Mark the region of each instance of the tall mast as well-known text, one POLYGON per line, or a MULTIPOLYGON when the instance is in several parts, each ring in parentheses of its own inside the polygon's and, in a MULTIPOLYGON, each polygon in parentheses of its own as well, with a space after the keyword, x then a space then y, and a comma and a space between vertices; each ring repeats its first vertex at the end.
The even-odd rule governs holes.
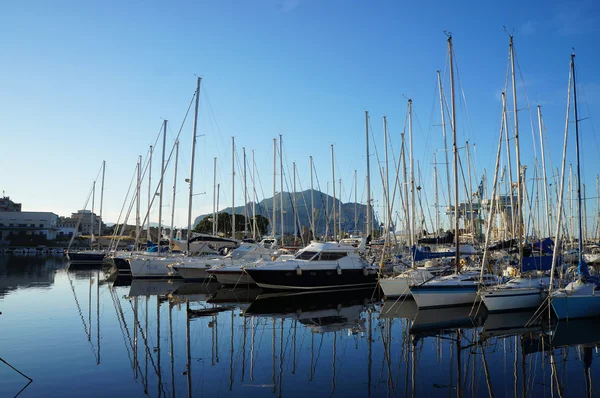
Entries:
POLYGON ((370 178, 370 173, 369 134, 369 120, 368 111, 365 111, 365 117, 366 139, 366 162, 367 172, 366 176, 367 204, 367 212, 366 216, 367 220, 366 231, 366 235, 367 237, 371 235, 372 221, 371 207, 370 178))
POLYGON ((167 120, 164 120, 163 127, 163 144, 162 149, 161 172, 160 182, 159 201, 159 212, 158 216, 159 220, 158 224, 157 241, 157 252, 159 256, 161 252, 161 246, 162 224, 162 215, 163 193, 164 182, 165 166, 165 162, 166 140, 167 120))
POLYGON ((333 231, 333 235, 334 241, 337 240, 337 236, 336 213, 336 192, 335 187, 336 183, 335 178, 334 153, 334 149, 333 144, 330 145, 331 149, 331 154, 332 176, 332 195, 333 193, 332 211, 333 231))
POLYGON ((169 250, 172 251, 173 246, 174 224, 175 205, 176 193, 177 171, 178 162, 179 146, 179 140, 176 140, 175 145, 175 161, 174 172, 173 193, 171 207, 171 221, 170 225, 171 225, 169 236, 169 250))
POLYGON ((313 179, 313 160, 312 156, 309 156, 310 162, 310 178, 311 200, 311 216, 310 220, 311 224, 311 229, 312 237, 314 240, 316 235, 315 228, 315 221, 314 200, 313 179))
MULTIPOLYGON (((277 144, 277 140, 275 137, 273 140, 273 195, 272 224, 272 228, 273 236, 276 237, 276 180, 277 168, 276 164, 277 144)), ((282 244, 282 242, 279 243, 282 244)))
POLYGON ((236 138, 232 137, 232 215, 231 219, 232 229, 232 239, 235 239, 236 226, 235 223, 235 139, 236 138))
MULTIPOLYGON (((444 148, 446 164, 446 174, 448 194, 448 200, 451 205, 452 203, 451 189, 450 176, 449 165, 447 141, 446 127, 445 116, 445 110, 443 98, 443 88, 441 80, 440 71, 437 71, 439 91, 440 101, 441 119, 443 136, 444 140, 444 148)), ((453 214, 451 210, 449 213, 450 230, 452 228, 453 220, 453 214)))
POLYGON ((187 249, 189 253, 191 235, 192 221, 191 223, 192 213, 193 185, 194 177, 194 171, 195 153, 197 130, 198 113, 199 101, 201 78, 197 77, 197 83, 193 126, 192 141, 191 159, 190 174, 189 189, 188 206, 188 214, 187 237, 186 236, 187 244, 187 249))
POLYGON ((408 184, 409 186, 406 163, 406 157, 405 132, 401 132, 401 158, 403 167, 404 195, 402 199, 405 217, 406 227, 406 231, 408 238, 407 242, 411 249, 414 245, 413 238, 413 232, 411 228, 409 205, 408 184))
POLYGON ((543 126, 542 121, 541 106, 538 105, 537 110, 540 140, 543 178, 544 196, 546 212, 546 236, 550 238, 551 218, 548 191, 548 184, 546 172, 545 155, 543 135, 543 126))
MULTIPOLYGON (((408 101, 408 111, 409 133, 409 149, 410 179, 411 201, 411 213, 410 217, 411 227, 411 241, 413 245, 415 242, 415 233, 416 235, 415 218, 416 215, 415 210, 415 184, 414 169, 413 146, 412 116, 412 101, 410 98, 408 101)), ((412 256, 412 266, 415 267, 414 260, 414 256, 412 256)))
MULTIPOLYGON (((384 225, 388 226, 387 221, 390 216, 390 211, 389 206, 390 208, 389 191, 389 168, 388 149, 387 126, 387 120, 385 114, 383 117, 384 141, 385 165, 385 179, 384 196, 385 212, 384 225)), ((390 231, 388 230, 385 232, 387 233, 390 231)))
POLYGON ((448 38, 448 46, 450 70, 451 96, 451 121, 453 136, 453 149, 454 187, 454 193, 455 225, 455 244, 456 246, 455 259, 457 273, 460 269, 460 245, 459 216, 458 172, 458 154, 456 130, 456 120, 454 80, 453 60, 452 39, 451 34, 448 38))
POLYGON ((583 269, 582 268, 584 267, 582 255, 583 251, 583 234, 582 213, 581 184, 580 161, 579 138, 579 132, 578 125, 579 121, 578 116, 576 86, 575 61, 575 56, 574 52, 571 56, 571 69, 573 81, 574 112, 575 124, 576 155, 577 167, 577 198, 578 204, 577 208, 578 212, 578 223, 579 227, 578 236, 578 271, 581 276, 583 269))
POLYGON ((248 199, 247 192, 247 175, 246 154, 245 147, 243 147, 243 159, 244 165, 243 169, 244 191, 244 198, 243 202, 244 208, 244 215, 245 219, 244 224, 244 236, 247 236, 248 232, 248 216, 247 197, 248 199))
POLYGON ((218 210, 217 207, 217 198, 216 194, 217 184, 217 176, 216 172, 217 166, 217 157, 214 157, 213 164, 213 229, 212 234, 216 236, 217 230, 217 218, 216 214, 218 210))
POLYGON ((256 240, 256 211, 255 204, 256 200, 255 181, 255 169, 254 150, 252 150, 252 215, 253 219, 252 228, 252 235, 254 240, 256 240))
POLYGON ((136 197, 136 232, 135 251, 139 250, 140 225, 140 199, 141 177, 141 169, 142 157, 140 154, 138 158, 137 170, 137 174, 136 197))
POLYGON ((513 105, 515 132, 515 148, 517 172, 517 218, 517 223, 519 259, 520 264, 522 261, 523 255, 522 232, 523 234, 522 221, 522 188, 521 173, 520 152, 519 141, 518 118, 517 98, 516 89, 516 81, 514 59, 514 52, 513 37, 511 34, 510 39, 510 47, 511 61, 512 81, 513 105))
POLYGON ((503 113, 503 123, 505 126, 505 136, 507 155, 508 176, 509 190, 508 189, 510 204, 510 216, 510 231, 513 238, 515 233, 515 223, 514 219, 515 211, 514 212, 515 206, 513 197, 512 184, 512 167, 510 147, 510 140, 508 128, 507 113, 508 113, 507 106, 506 95, 503 91, 502 95, 503 113))
POLYGON ((279 138, 279 146, 280 152, 279 150, 280 162, 280 215, 281 233, 282 237, 281 242, 281 246, 283 246, 284 240, 284 221, 283 214, 284 216, 283 203, 283 172, 282 149, 282 136, 280 133, 279 138))
POLYGON ((148 185, 148 215, 147 220, 148 218, 147 231, 147 241, 151 242, 152 241, 151 237, 150 228, 150 215, 152 202, 151 193, 151 185, 152 167, 152 163, 153 147, 154 146, 150 145, 149 154, 149 162, 148 185))
POLYGON ((101 189, 100 208, 99 213, 98 234, 98 250, 100 250, 100 239, 102 235, 102 225, 103 203, 103 193, 104 189, 105 167, 105 161, 103 161, 102 164, 102 174, 101 189))

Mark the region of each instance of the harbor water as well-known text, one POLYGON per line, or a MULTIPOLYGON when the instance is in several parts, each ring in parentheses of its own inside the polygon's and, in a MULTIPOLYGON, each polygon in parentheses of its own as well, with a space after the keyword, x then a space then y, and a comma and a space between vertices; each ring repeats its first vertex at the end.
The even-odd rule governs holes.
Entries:
POLYGON ((529 313, 488 314, 483 306, 418 311, 413 300, 384 301, 374 289, 317 293, 276 293, 245 287, 232 290, 213 283, 186 283, 175 280, 143 281, 105 275, 100 269, 71 269, 63 256, 1 255, 0 266, 0 397, 307 397, 485 397, 565 397, 600 396, 596 381, 600 374, 600 321, 592 319, 556 323, 529 313))

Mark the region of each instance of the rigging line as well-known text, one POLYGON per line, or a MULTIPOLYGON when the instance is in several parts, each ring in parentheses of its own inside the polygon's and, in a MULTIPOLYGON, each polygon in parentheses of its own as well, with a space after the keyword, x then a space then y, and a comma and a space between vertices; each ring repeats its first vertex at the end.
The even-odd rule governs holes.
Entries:
POLYGON ((468 139, 471 140, 473 132, 472 122, 470 116, 468 109, 466 96, 461 82, 458 64, 458 60, 455 52, 453 47, 452 52, 454 60, 454 63, 456 71, 456 75, 462 99, 463 99, 464 111, 465 112, 468 125, 467 134, 468 139))
MULTIPOLYGON (((109 244, 109 249, 110 251, 116 241, 117 245, 115 245, 115 250, 120 240, 116 240, 117 233, 118 235, 118 226, 120 222, 123 211, 133 184, 133 180, 137 178, 137 163, 136 165, 133 176, 126 194, 125 199, 121 208, 116 224, 117 228, 114 228, 113 235, 109 244)), ((124 226, 128 220, 129 211, 125 220, 124 220, 122 229, 124 232, 124 226)), ((135 202, 138 193, 132 197, 132 203, 135 202)), ((130 212, 132 206, 130 204, 130 212)))

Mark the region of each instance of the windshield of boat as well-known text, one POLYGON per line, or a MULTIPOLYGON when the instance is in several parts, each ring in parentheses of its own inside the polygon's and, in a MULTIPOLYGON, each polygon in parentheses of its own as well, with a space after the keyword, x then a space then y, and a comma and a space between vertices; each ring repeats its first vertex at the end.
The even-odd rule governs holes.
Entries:
POLYGON ((318 254, 318 252, 310 251, 301 251, 296 255, 295 259, 300 260, 310 260, 318 254))
POLYGON ((347 256, 347 252, 322 252, 320 257, 320 261, 334 261, 344 257, 347 256))

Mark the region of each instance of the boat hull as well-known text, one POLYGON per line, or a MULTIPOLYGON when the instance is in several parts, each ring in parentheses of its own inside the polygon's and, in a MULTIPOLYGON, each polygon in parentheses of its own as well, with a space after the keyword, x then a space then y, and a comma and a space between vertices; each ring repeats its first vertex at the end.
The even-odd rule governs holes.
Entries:
POLYGON ((362 268, 349 270, 343 270, 341 274, 332 269, 304 270, 300 273, 294 270, 271 270, 259 267, 255 268, 248 268, 246 270, 259 287, 266 289, 285 290, 314 290, 344 288, 375 286, 377 282, 377 272, 369 270, 366 273, 362 268))
POLYGON ((250 275, 240 268, 239 270, 226 270, 212 269, 208 271, 208 274, 216 278, 217 281, 223 285, 251 285, 255 284, 255 282, 250 275))
POLYGON ((84 266, 85 265, 94 266, 98 266, 102 265, 105 256, 104 252, 93 253, 79 252, 68 252, 67 255, 70 265, 84 266))
POLYGON ((551 302, 554 312, 559 320, 577 318, 583 318, 596 317, 600 316, 600 295, 565 295, 553 297, 551 302))
POLYGON ((478 298, 478 285, 466 286, 430 286, 426 285, 416 285, 411 287, 411 292, 419 308, 439 308, 453 306, 472 305, 478 298))
POLYGON ((495 289, 483 292, 481 295, 482 300, 489 312, 497 312, 520 311, 527 309, 534 309, 539 307, 547 296, 543 289, 531 287, 533 288, 501 289, 495 289))
POLYGON ((181 277, 187 281, 203 281, 211 278, 207 272, 207 268, 197 268, 191 267, 179 266, 173 265, 175 266, 170 267, 181 277))
POLYGON ((145 278, 149 279, 156 278, 182 278, 179 274, 170 267, 168 265, 178 260, 169 260, 163 257, 151 258, 141 258, 130 258, 128 261, 131 271, 132 276, 135 278, 145 278))

